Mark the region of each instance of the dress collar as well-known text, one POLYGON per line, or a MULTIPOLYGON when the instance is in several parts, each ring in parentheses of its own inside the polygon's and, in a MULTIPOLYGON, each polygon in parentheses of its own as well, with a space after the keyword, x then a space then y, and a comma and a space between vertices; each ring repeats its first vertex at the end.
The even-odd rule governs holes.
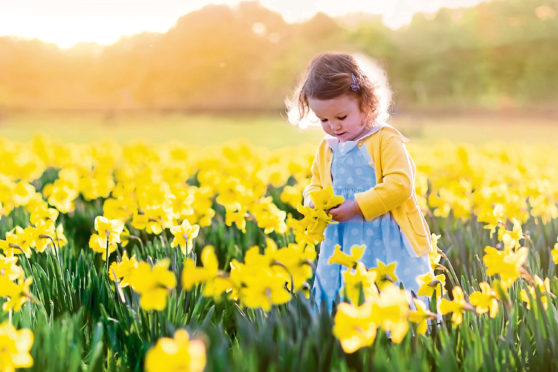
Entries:
POLYGON ((361 136, 355 140, 342 142, 337 138, 328 134, 324 137, 330 147, 334 151, 340 151, 342 155, 346 153, 356 146, 358 142, 371 135, 375 133, 384 127, 388 127, 398 132, 403 138, 404 142, 409 142, 408 138, 404 136, 395 128, 389 124, 381 122, 383 123, 376 123, 371 129, 361 136))

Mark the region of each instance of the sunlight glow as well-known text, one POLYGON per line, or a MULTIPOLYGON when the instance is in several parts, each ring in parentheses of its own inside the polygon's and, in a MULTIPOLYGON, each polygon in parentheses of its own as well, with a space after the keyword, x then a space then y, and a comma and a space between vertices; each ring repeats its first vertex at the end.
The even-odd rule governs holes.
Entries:
MULTIPOLYGON (((179 17, 209 4, 226 4, 232 6, 237 5, 241 0, 163 0, 159 1, 137 0, 8 0, 2 2, 0 14, 0 35, 13 35, 25 38, 35 38, 54 43, 63 48, 68 48, 79 42, 94 42, 105 45, 113 43, 123 36, 139 33, 144 31, 165 32, 174 25, 179 17)), ((364 12, 382 15, 384 23, 390 27, 396 28, 409 23, 416 12, 434 12, 443 6, 448 7, 472 6, 486 0, 379 0, 375 1, 365 0, 310 0, 306 1, 294 0, 258 0, 264 7, 280 13, 287 22, 299 22, 307 20, 318 12, 323 12, 333 17, 358 12, 364 12)), ((262 32, 260 27, 257 32, 262 32)))

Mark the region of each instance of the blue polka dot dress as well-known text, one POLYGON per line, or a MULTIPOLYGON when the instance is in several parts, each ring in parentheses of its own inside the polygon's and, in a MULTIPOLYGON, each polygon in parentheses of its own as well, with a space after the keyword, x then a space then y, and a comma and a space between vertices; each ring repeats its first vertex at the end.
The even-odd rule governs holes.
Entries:
MULTIPOLYGON (((360 215, 348 221, 328 225, 324 233, 325 239, 321 244, 312 292, 315 301, 318 307, 325 300, 330 311, 340 289, 344 286, 343 273, 347 268, 338 264, 327 264, 333 254, 335 245, 339 244, 343 252, 350 254, 352 245, 366 245, 365 251, 361 260, 367 268, 377 267, 377 259, 386 264, 396 262, 396 274, 399 280, 396 284, 402 283, 406 290, 417 293, 419 286, 416 281, 416 277, 432 271, 429 260, 428 255, 418 257, 406 236, 402 232, 390 212, 366 222, 360 215)), ((341 195, 347 200, 354 200, 355 193, 363 192, 375 186, 376 182, 375 172, 371 157, 365 146, 359 147, 356 140, 339 143, 335 140, 328 141, 333 153, 331 169, 333 188, 336 195, 341 195)))

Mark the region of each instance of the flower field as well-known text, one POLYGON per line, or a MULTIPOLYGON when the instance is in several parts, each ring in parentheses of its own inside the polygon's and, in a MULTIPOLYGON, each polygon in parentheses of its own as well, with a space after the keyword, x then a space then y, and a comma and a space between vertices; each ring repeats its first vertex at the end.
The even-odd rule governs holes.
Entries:
POLYGON ((308 296, 324 227, 332 221, 326 210, 338 202, 329 189, 313 193, 316 208, 302 207, 302 189, 308 184, 315 145, 270 150, 239 142, 205 147, 165 144, 99 142, 79 145, 38 137, 24 143, 0 139, 0 294, 2 305, 0 332, 0 371, 19 369, 42 371, 278 371, 441 370, 549 371, 558 369, 558 169, 556 146, 495 144, 489 145, 440 144, 435 146, 408 146, 417 166, 416 191, 431 230, 436 249, 429 255, 435 274, 416 278, 422 286, 416 296, 431 298, 429 305, 395 285, 394 264, 380 261, 376 267, 365 267, 358 261, 365 247, 337 250, 331 262, 349 267, 334 315, 317 309, 308 296))

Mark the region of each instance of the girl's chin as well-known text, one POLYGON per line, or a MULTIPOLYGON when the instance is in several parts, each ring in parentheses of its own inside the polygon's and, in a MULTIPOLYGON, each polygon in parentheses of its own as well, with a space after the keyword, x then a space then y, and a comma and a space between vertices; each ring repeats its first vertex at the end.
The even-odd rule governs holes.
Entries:
POLYGON ((346 132, 340 135, 335 135, 336 138, 341 142, 353 141, 354 140, 358 137, 356 136, 352 136, 346 132))

